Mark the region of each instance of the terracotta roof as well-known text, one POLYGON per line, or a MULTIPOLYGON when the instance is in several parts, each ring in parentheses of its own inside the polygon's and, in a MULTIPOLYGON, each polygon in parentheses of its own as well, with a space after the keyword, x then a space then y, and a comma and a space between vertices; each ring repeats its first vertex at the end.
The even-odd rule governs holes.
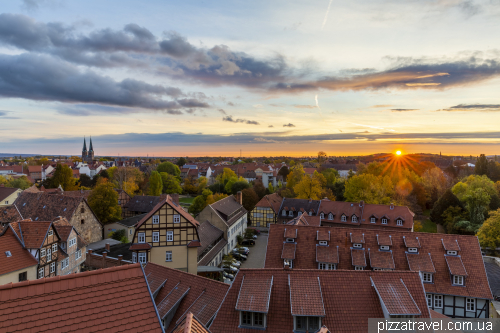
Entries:
POLYGON ((201 247, 201 244, 199 240, 194 240, 190 241, 187 245, 188 248, 197 247, 201 247))
POLYGON ((67 242, 69 236, 73 228, 73 226, 64 218, 56 220, 53 221, 53 225, 55 228, 59 236, 61 241, 66 242, 67 242))
POLYGON ((190 311, 177 326, 173 329, 172 333, 210 333, 210 331, 193 315, 190 311))
POLYGON ((295 228, 291 228, 287 227, 289 228, 285 228, 284 237, 287 238, 297 238, 297 229, 295 228))
POLYGON ((284 259, 288 259, 293 260, 295 259, 296 245, 295 243, 283 243, 283 248, 281 258, 284 259))
POLYGON ((363 249, 357 249, 351 248, 352 265, 355 266, 367 267, 366 266, 366 261, 365 250, 363 249))
POLYGON ((316 315, 321 315, 321 304, 319 296, 319 287, 323 300, 324 316, 321 321, 326 327, 335 328, 333 332, 367 332, 368 318, 383 318, 384 316, 380 300, 370 278, 372 276, 388 277, 389 282, 402 280, 418 307, 422 311, 421 318, 429 318, 423 286, 419 274, 415 272, 389 271, 355 271, 298 270, 278 269, 240 269, 233 282, 231 287, 210 328, 211 332, 231 332, 254 333, 255 329, 240 327, 239 312, 236 308, 244 275, 245 280, 252 278, 263 281, 273 277, 273 284, 270 300, 266 332, 279 333, 286 333, 293 332, 292 301, 294 313, 301 312, 300 305, 305 311, 310 310, 316 315), (310 291, 306 299, 313 298, 314 308, 307 303, 303 294, 306 289, 310 291), (308 286, 313 283, 317 285, 308 286))
POLYGON ((214 226, 207 220, 201 224, 198 229, 198 233, 201 243, 201 247, 198 248, 198 257, 210 246, 221 237, 223 236, 224 232, 218 228, 214 226))
POLYGON ((438 318, 449 319, 451 318, 445 315, 440 313, 439 313, 431 309, 429 309, 429 310, 431 317, 431 318, 435 319, 438 318))
POLYGON ((338 246, 333 247, 327 246, 323 246, 317 245, 316 248, 316 261, 318 262, 325 263, 338 264, 339 260, 338 255, 338 246))
POLYGON ((190 287, 179 282, 168 293, 164 298, 157 303, 157 307, 160 318, 164 318, 187 294, 190 289, 190 287))
POLYGON ((436 272, 434 267, 430 253, 406 253, 409 267, 411 271, 420 271, 428 273, 434 273, 436 272))
POLYGON ((350 233, 351 244, 352 243, 364 244, 365 242, 364 236, 364 232, 362 231, 357 230, 355 231, 350 233))
POLYGON ((153 247, 148 243, 133 243, 129 248, 130 251, 143 250, 149 250, 153 247))
POLYGON ((310 216, 307 214, 301 214, 301 215, 292 219, 285 223, 288 225, 303 225, 320 226, 321 222, 321 220, 319 216, 310 216))
MULTIPOLYGON (((147 215, 146 215, 137 223, 135 227, 138 228, 160 209, 163 205, 167 204, 175 211, 185 218, 189 222, 196 227, 199 227, 199 222, 192 217, 189 213, 183 210, 181 206, 174 202, 170 196, 171 195, 167 195, 164 199, 159 202, 149 211, 147 215)), ((137 196, 130 200, 133 201, 137 196)))
POLYGON ((241 217, 248 213, 245 208, 236 200, 234 196, 231 195, 218 201, 209 206, 218 213, 218 214, 224 221, 228 226, 231 226, 241 217))
POLYGON ((80 273, 29 281, 0 286, 0 311, 4 317, 0 324, 0 331, 4 332, 51 331, 57 330, 64 331, 121 331, 134 332, 139 331, 162 332, 161 325, 158 317, 140 264, 134 264, 80 273), (133 305, 133 317, 130 310, 125 304, 133 305))
POLYGON ((316 239, 316 240, 321 241, 330 241, 330 231, 327 229, 322 229, 324 228, 317 230, 316 239))
POLYGON ((166 281, 165 284, 159 291, 155 298, 155 303, 158 305, 167 297, 176 285, 190 288, 186 295, 182 298, 170 324, 164 331, 171 332, 173 328, 183 320, 187 313, 192 312, 201 323, 206 326, 214 316, 222 302, 230 285, 189 273, 148 262, 144 268, 145 274, 148 278, 148 282, 152 278, 159 280, 166 281))
POLYGON ((20 189, 17 188, 1 187, 0 185, 0 201, 2 201, 20 189))
POLYGON ((373 268, 389 269, 393 269, 395 268, 394 259, 393 261, 392 251, 383 251, 370 249, 368 250, 370 261, 370 266, 373 268))
POLYGON ((244 276, 240 289, 236 306, 236 310, 243 311, 247 311, 264 313, 268 314, 273 281, 273 277, 267 277, 263 279, 257 278, 254 276, 249 276, 246 280, 244 276))
POLYGON ((319 277, 310 279, 297 275, 289 275, 291 311, 292 315, 297 316, 318 316, 322 317, 325 316, 325 312, 319 277))
POLYGON ((386 234, 382 235, 378 235, 377 233, 377 239, 378 245, 383 246, 392 246, 392 239, 391 235, 386 234))
POLYGON ((38 172, 38 173, 42 171, 42 169, 41 165, 38 165, 34 166, 28 166, 28 170, 30 173, 33 172, 38 172))
POLYGON ((457 239, 442 239, 443 246, 446 251, 460 251, 460 248, 456 240, 457 239))
POLYGON ((41 191, 35 186, 37 185, 32 185, 32 186, 25 190, 24 191, 24 192, 31 193, 37 193, 41 191))
POLYGON ((88 198, 92 192, 92 190, 76 190, 74 191, 64 191, 62 194, 62 195, 72 197, 82 197, 86 199, 88 199, 88 198))
POLYGON ((445 255, 445 257, 450 273, 450 274, 454 275, 467 276, 467 272, 463 264, 462 260, 460 256, 455 256, 445 255))
POLYGON ((411 235, 407 235, 409 236, 403 236, 404 242, 406 247, 411 248, 420 248, 421 246, 418 237, 411 235))
POLYGON ((36 249, 41 248, 49 230, 52 224, 51 222, 47 222, 35 221, 37 222, 29 221, 23 221, 19 222, 15 222, 11 223, 15 231, 18 227, 21 232, 22 236, 21 236, 24 243, 25 248, 30 249, 36 249))
MULTIPOLYGON (((364 229, 364 248, 378 249, 377 235, 391 235, 392 241, 391 248, 395 266, 395 270, 410 271, 405 241, 412 237, 418 237, 421 246, 418 253, 430 254, 435 271, 433 278, 434 283, 423 283, 427 293, 452 295, 488 299, 492 299, 492 297, 483 263, 480 246, 476 236, 468 235, 421 233, 408 231, 372 229, 364 229), (450 271, 445 256, 445 252, 441 239, 456 240, 461 248, 460 257, 467 274, 464 286, 456 286, 451 284, 450 271)), ((298 235, 295 255, 296 259, 293 265, 293 269, 317 269, 318 265, 316 261, 316 233, 318 229, 325 228, 331 232, 331 240, 328 246, 339 246, 339 262, 337 269, 353 270, 350 234, 360 230, 355 228, 329 227, 295 226, 298 230, 298 235)), ((265 268, 283 268, 282 249, 284 229, 290 226, 278 224, 272 224, 269 230, 268 241, 265 260, 265 268)), ((373 268, 367 265, 367 269, 373 268)))
POLYGON ((390 315, 413 315, 417 316, 422 314, 421 310, 418 307, 403 281, 400 279, 395 279, 391 276, 373 275, 372 274, 371 279, 379 297, 390 315))
POLYGON ((28 250, 24 249, 21 243, 11 228, 7 228, 4 233, 0 237, 0 276, 4 274, 12 272, 23 269, 28 267, 37 265, 38 261, 30 254, 28 250), (7 256, 7 252, 10 252, 10 256, 7 256))

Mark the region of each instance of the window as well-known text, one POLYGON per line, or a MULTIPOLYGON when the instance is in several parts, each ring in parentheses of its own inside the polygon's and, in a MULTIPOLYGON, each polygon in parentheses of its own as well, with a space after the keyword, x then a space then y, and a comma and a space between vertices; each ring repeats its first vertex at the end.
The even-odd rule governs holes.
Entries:
POLYGON ((51 261, 52 259, 52 253, 50 248, 48 248, 47 251, 47 261, 51 261))
POLYGON ((55 273, 56 267, 56 263, 54 262, 53 261, 50 265, 50 273, 55 273))
POLYGON ((152 223, 155 224, 159 224, 159 219, 160 221, 159 215, 153 215, 152 223))
POLYGON ((172 241, 174 240, 173 237, 174 239, 173 235, 173 231, 167 231, 167 241, 172 241))
POLYGON ((403 225, 403 221, 399 219, 396 221, 398 226, 402 226, 403 225))
POLYGON ((320 216, 321 219, 324 219, 324 213, 321 213, 320 216))
POLYGON ((333 220, 333 214, 331 213, 329 213, 328 218, 329 220, 333 220))
POLYGON ((57 252, 57 244, 53 244, 52 247, 52 251, 53 253, 57 252))
POLYGON ((5 205, 8 205, 9 201, 5 201, 5 205))
POLYGON ((85 213, 85 209, 83 206, 81 209, 81 213, 85 213))
POLYGON ((67 268, 69 264, 69 259, 67 258, 61 261, 61 270, 67 268))
POLYGON ((426 283, 432 283, 433 281, 432 277, 433 277, 432 273, 423 273, 423 282, 426 283))
POLYGON ((139 262, 142 263, 146 263, 146 253, 142 252, 143 253, 138 253, 139 262))
POLYGON ((286 241, 288 243, 294 243, 294 239, 292 238, 287 238, 286 241))
POLYGON ((298 332, 316 332, 320 327, 320 319, 321 318, 317 317, 316 317, 294 316, 295 322, 295 331, 298 332))
POLYGON ((18 282, 26 281, 27 279, 27 272, 21 272, 23 273, 19 273, 19 278, 18 282))
POLYGON ((475 299, 473 298, 466 298, 466 311, 469 311, 474 312, 475 310, 475 299))
POLYGON ((121 204, 121 200, 118 200, 118 204, 120 205, 121 204))
POLYGON ((355 266, 355 270, 363 270, 365 269, 361 266, 355 266))
POLYGON ((138 242, 141 243, 145 243, 145 233, 138 233, 138 242))
POLYGON ((45 257, 46 253, 46 251, 44 247, 43 249, 41 249, 40 253, 40 257, 45 257))
POLYGON ((351 219, 353 223, 357 222, 357 216, 353 215, 351 219))
POLYGON ((129 231, 129 235, 132 235, 132 231, 134 230, 130 229, 129 231))
POLYGON ((176 216, 175 214, 173 218, 174 222, 175 223, 180 223, 180 215, 176 214, 176 216))
POLYGON ((457 251, 447 251, 447 254, 450 255, 457 255, 457 251))
POLYGON ((418 249, 416 248, 408 248, 408 252, 410 252, 417 253, 418 251, 418 249))
POLYGON ((345 221, 347 220, 345 215, 342 215, 341 217, 341 221, 343 222, 347 222, 345 221))
POLYGON ((75 255, 75 259, 80 259, 81 257, 81 250, 78 250, 75 255))
POLYGON ((456 285, 463 285, 463 276, 455 275, 453 275, 453 284, 456 285))
POLYGON ((274 214, 270 213, 268 213, 267 216, 268 219, 270 219, 274 218, 274 214))
POLYGON ((282 212, 282 216, 286 216, 286 212, 284 209, 282 212))
POLYGON ((335 269, 335 264, 323 263, 319 263, 318 265, 318 269, 325 270, 335 270, 336 268, 335 269))
POLYGON ((301 216, 302 214, 302 212, 298 212, 298 216, 301 216))
POLYGON ((370 220, 371 223, 376 223, 376 218, 375 217, 371 217, 370 220))
POLYGON ((289 211, 289 216, 293 216, 293 211, 289 211))
POLYGON ((389 250, 389 246, 385 245, 381 245, 383 246, 380 246, 380 250, 384 251, 388 251, 389 250))
POLYGON ((289 266, 289 268, 293 268, 293 260, 285 259, 284 260, 284 264, 285 266, 289 266))
POLYGON ((53 236, 53 230, 49 230, 48 235, 49 236, 53 236))
POLYGON ((382 218, 382 224, 387 224, 388 222, 387 218, 382 218))
POLYGON ((360 243, 354 243, 353 246, 355 248, 362 248, 362 244, 360 243))
POLYGON ((441 295, 434 295, 434 308, 442 308, 443 306, 443 296, 441 295))
POLYGON ((155 242, 159 242, 159 232, 153 232, 153 238, 152 236, 153 240, 151 241, 155 242))
POLYGON ((166 260, 167 262, 171 262, 172 260, 172 251, 166 251, 166 260))
POLYGON ((85 220, 83 219, 81 219, 81 224, 84 224, 85 222, 85 220))
POLYGON ((264 313, 241 311, 240 314, 240 326, 253 327, 265 327, 266 323, 266 318, 264 313))
POLYGON ((319 245, 327 245, 327 241, 319 241, 319 245))
POLYGON ((72 239, 69 241, 69 243, 68 247, 70 247, 74 245, 76 245, 76 237, 72 239))
POLYGON ((432 308, 432 294, 426 294, 427 304, 428 307, 431 308, 432 308))
POLYGON ((40 279, 44 277, 44 268, 40 268, 38 272, 38 278, 40 279))
POLYGON ((310 211, 309 214, 309 216, 312 216, 312 211, 310 211))
POLYGON ((137 255, 134 251, 132 254, 132 262, 135 263, 137 262, 137 255))

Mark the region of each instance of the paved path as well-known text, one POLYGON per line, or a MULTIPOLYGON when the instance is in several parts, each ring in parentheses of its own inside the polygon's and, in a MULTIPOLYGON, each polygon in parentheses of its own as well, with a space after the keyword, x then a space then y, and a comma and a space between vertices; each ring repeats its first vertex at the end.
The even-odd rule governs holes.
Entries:
POLYGON ((268 234, 266 233, 261 233, 256 240, 256 244, 253 246, 249 246, 250 252, 247 260, 242 262, 242 268, 264 268, 266 249, 267 248, 268 234))

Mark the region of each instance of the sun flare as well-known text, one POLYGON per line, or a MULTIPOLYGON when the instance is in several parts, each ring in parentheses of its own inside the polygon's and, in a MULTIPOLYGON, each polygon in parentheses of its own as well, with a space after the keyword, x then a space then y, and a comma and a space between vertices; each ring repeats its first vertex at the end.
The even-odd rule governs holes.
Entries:
POLYGON ((398 155, 398 156, 402 154, 402 152, 398 150, 397 152, 396 150, 396 155, 398 155))

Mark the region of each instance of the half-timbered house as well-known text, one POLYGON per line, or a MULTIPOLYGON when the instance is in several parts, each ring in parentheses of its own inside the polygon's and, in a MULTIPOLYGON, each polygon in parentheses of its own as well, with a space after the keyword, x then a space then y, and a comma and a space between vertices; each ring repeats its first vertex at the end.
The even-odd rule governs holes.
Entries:
POLYGON ((256 227, 264 227, 268 228, 272 224, 276 224, 278 221, 277 217, 283 198, 276 193, 274 193, 269 195, 265 195, 256 205, 252 211, 250 215, 251 217, 252 225, 256 227))
POLYGON ((59 266, 57 270, 61 273, 58 275, 65 275, 73 273, 80 273, 81 265, 85 262, 86 252, 86 243, 71 224, 64 218, 59 218, 53 221, 53 224, 60 238, 59 266))
POLYGON ((132 261, 144 264, 148 262, 152 262, 160 265, 185 271, 195 274, 197 273, 197 247, 201 246, 197 228, 200 224, 177 203, 173 201, 171 197, 167 196, 154 207, 136 226, 132 245, 129 247, 132 252, 132 261))
POLYGON ((327 270, 415 271, 419 273, 426 292, 427 303, 429 308, 450 317, 489 318, 489 304, 492 297, 477 237, 469 235, 437 234, 390 230, 290 225, 275 225, 270 227, 265 264, 266 268, 314 269, 327 270))

